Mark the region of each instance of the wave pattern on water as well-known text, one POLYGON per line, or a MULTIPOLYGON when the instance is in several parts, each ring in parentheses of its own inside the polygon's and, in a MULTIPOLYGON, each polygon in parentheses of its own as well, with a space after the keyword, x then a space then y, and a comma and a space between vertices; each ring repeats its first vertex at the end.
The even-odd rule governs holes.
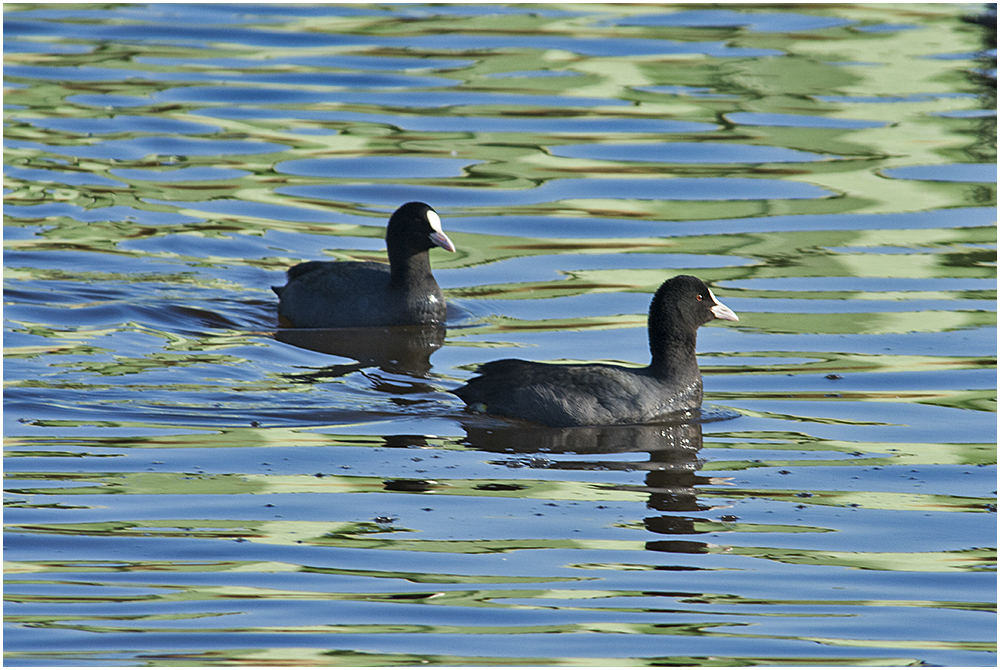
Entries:
POLYGON ((643 5, 209 5, 5 5, 4 55, 5 661, 7 665, 671 665, 996 665, 996 15, 955 5, 690 8, 643 5), (683 272, 703 278, 741 320, 699 332, 707 403, 696 423, 548 430, 466 414, 450 393, 482 362, 505 357, 646 363, 645 318, 651 294, 664 279, 683 272), (406 199, 424 199, 440 212, 458 254, 431 254, 436 276, 452 306, 447 326, 354 332, 277 330, 274 294, 286 267, 304 259, 384 260, 384 219, 406 199))

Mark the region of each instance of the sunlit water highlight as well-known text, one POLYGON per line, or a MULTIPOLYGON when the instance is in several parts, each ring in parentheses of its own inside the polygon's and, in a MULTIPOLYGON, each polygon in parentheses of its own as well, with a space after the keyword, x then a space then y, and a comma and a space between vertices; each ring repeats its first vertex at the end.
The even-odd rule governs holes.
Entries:
POLYGON ((996 665, 996 170, 995 17, 961 5, 718 7, 633 5, 6 5, 5 36, 5 662, 9 665, 933 664, 996 665), (701 423, 550 430, 466 414, 452 394, 480 362, 511 356, 548 361, 648 362, 645 320, 651 294, 664 279, 683 272, 704 278, 741 321, 702 328, 698 339, 707 401, 701 423), (273 292, 287 267, 303 259, 384 259, 384 222, 395 206, 416 198, 436 207, 459 253, 432 252, 432 264, 452 308, 447 326, 367 332, 278 332, 273 292))

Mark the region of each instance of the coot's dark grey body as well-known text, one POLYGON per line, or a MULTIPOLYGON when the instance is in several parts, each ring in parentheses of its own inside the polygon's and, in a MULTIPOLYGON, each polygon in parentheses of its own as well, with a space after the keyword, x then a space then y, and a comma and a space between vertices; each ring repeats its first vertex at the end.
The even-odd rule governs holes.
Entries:
POLYGON ((651 302, 648 326, 652 362, 646 368, 630 368, 607 364, 559 365, 504 358, 479 367, 479 376, 453 392, 468 404, 468 410, 530 421, 552 426, 572 426, 644 423, 671 413, 700 407, 702 399, 702 382, 696 359, 696 328, 713 319, 739 320, 734 312, 720 303, 702 281, 694 277, 682 275, 663 282, 651 302))
POLYGON ((400 207, 391 217, 386 232, 386 242, 389 264, 373 262, 337 262, 313 261, 297 264, 287 271, 287 284, 283 287, 271 287, 279 297, 278 311, 281 325, 302 328, 372 327, 443 322, 447 311, 445 300, 431 272, 428 250, 436 245, 454 253, 455 247, 441 228, 440 218, 432 208, 423 203, 411 202, 400 207))

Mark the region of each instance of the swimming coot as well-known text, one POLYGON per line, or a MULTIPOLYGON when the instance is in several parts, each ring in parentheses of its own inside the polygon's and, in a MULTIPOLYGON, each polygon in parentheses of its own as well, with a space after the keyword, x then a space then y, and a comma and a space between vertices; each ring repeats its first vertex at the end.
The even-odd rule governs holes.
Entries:
POLYGON ((674 412, 700 407, 702 399, 702 382, 696 359, 696 337, 698 327, 714 319, 738 321, 737 314, 718 301, 706 285, 696 277, 681 275, 668 280, 659 287, 651 303, 648 324, 652 361, 646 368, 631 368, 608 364, 550 364, 511 359, 493 361, 480 366, 477 376, 453 392, 466 402, 469 411, 521 419, 552 426, 576 426, 643 423, 674 412))
POLYGON ((447 308, 442 293, 431 272, 428 250, 435 246, 454 252, 456 247, 442 230, 440 217, 429 205, 419 202, 410 202, 397 209, 390 218, 385 234, 389 264, 375 262, 311 261, 295 265, 287 271, 287 285, 272 288, 279 298, 279 324, 287 327, 310 328, 370 327, 444 322, 447 308))

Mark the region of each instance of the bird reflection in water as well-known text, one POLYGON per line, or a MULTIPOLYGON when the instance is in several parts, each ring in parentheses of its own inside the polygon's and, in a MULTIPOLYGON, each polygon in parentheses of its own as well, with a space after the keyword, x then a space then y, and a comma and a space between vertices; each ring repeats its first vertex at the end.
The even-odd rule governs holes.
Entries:
MULTIPOLYGON (((696 523, 710 520, 694 517, 714 508, 698 501, 698 486, 720 483, 720 479, 697 474, 705 462, 699 455, 703 442, 702 424, 706 421, 733 417, 695 410, 681 414, 675 421, 646 425, 604 426, 560 428, 497 421, 465 425, 467 445, 474 448, 505 455, 505 459, 493 463, 506 466, 567 470, 585 470, 646 471, 643 485, 602 484, 602 488, 648 492, 647 508, 662 513, 643 519, 647 531, 665 536, 691 536, 703 532, 696 528, 696 523), (649 453, 649 460, 615 459, 615 455, 633 454, 641 452, 649 453), (591 455, 593 459, 559 460, 558 454, 591 455)), ((708 551, 707 543, 672 538, 646 542, 647 550, 671 553, 704 553, 708 551)))
MULTIPOLYGON (((275 334, 276 340, 304 349, 349 359, 356 362, 331 365, 310 372, 290 376, 296 380, 309 383, 342 377, 369 368, 377 368, 389 374, 420 378, 426 378, 431 368, 430 356, 443 345, 446 331, 444 324, 432 324, 382 327, 314 329, 279 329, 275 334)), ((389 393, 407 392, 392 381, 382 380, 375 384, 387 384, 386 388, 376 388, 389 393)), ((408 381, 407 387, 415 392, 426 393, 433 390, 430 385, 408 381)))

